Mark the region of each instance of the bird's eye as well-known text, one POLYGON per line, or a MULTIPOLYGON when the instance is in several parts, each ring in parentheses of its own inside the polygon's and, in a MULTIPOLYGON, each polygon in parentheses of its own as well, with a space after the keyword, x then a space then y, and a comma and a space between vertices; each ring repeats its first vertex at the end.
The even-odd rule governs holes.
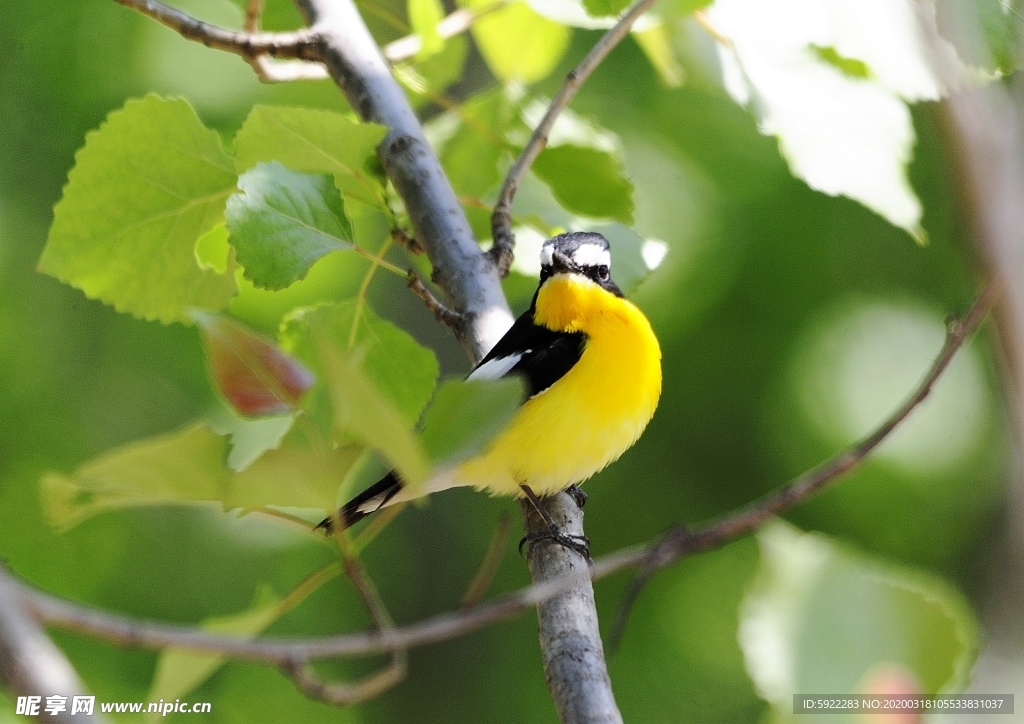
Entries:
POLYGON ((600 281, 607 281, 609 278, 609 267, 605 265, 597 266, 597 276, 600 281))

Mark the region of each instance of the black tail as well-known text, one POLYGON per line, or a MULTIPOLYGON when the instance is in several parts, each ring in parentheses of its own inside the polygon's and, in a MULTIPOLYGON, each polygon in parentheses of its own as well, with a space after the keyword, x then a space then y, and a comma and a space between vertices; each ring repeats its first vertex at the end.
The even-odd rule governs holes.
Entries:
POLYGON ((327 535, 331 534, 336 524, 340 523, 342 530, 347 529, 364 518, 386 505, 391 498, 400 491, 402 484, 394 471, 392 471, 344 505, 334 516, 326 518, 318 524, 314 530, 323 529, 327 535))

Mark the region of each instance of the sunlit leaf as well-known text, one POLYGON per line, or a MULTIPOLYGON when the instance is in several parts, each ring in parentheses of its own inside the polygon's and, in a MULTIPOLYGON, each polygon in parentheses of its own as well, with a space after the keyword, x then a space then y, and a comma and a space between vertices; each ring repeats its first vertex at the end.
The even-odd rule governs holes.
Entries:
POLYGON ((664 23, 656 23, 643 30, 637 30, 633 32, 633 36, 651 63, 658 72, 663 82, 670 86, 675 87, 682 85, 684 77, 684 72, 672 48, 668 32, 664 23))
POLYGON ((804 714, 793 719, 793 694, 815 692, 857 692, 880 665, 897 666, 914 675, 926 694, 951 693, 965 686, 977 652, 977 625, 963 597, 940 580, 920 572, 897 568, 844 549, 820 534, 803 534, 781 521, 766 525, 758 535, 762 559, 760 571, 741 607, 739 637, 748 671, 760 695, 772 704, 779 721, 811 721, 804 714))
MULTIPOLYGON (((163 700, 171 702, 188 694, 205 681, 225 663, 227 655, 204 653, 185 649, 167 648, 160 654, 147 698, 151 701, 163 700)), ((239 636, 255 636, 263 632, 279 615, 280 602, 268 587, 264 587, 259 592, 252 606, 244 611, 235 614, 208 618, 198 626, 203 631, 218 634, 231 634, 239 636)))
POLYGON ((242 472, 236 473, 227 466, 228 440, 202 424, 182 431, 128 444, 110 451, 86 463, 70 475, 49 472, 41 481, 44 513, 52 525, 59 528, 70 527, 97 513, 127 507, 175 504, 218 503, 223 509, 256 508, 270 505, 328 510, 333 507, 338 487, 362 450, 356 446, 345 446, 334 449, 311 445, 293 430, 278 449, 267 451, 242 472))
POLYGON ((378 451, 399 474, 404 484, 413 490, 425 482, 431 470, 425 452, 400 411, 374 384, 364 371, 360 351, 349 353, 331 344, 328 338, 318 342, 318 331, 314 326, 313 339, 317 346, 333 408, 335 429, 338 434, 351 435, 361 443, 378 451))
POLYGON ((237 291, 233 275, 202 267, 196 257, 196 242, 220 222, 226 200, 235 187, 233 161, 225 154, 218 134, 204 127, 186 100, 166 100, 150 94, 111 113, 100 129, 87 134, 85 147, 79 151, 62 198, 54 210, 54 221, 38 268, 82 290, 86 294, 140 318, 165 322, 184 321, 189 308, 223 309, 237 291))
POLYGON ((205 313, 194 313, 193 318, 201 331, 210 371, 217 388, 237 412, 248 417, 259 417, 285 414, 295 410, 301 397, 315 382, 311 372, 297 360, 280 350, 274 342, 229 318, 205 313))
POLYGON ((217 225, 198 239, 195 246, 195 256, 200 268, 211 270, 219 274, 225 274, 231 265, 231 247, 228 241, 228 232, 225 224, 221 223, 217 225))
POLYGON ((633 185, 625 176, 621 161, 610 153, 592 148, 569 145, 563 145, 545 149, 538 157, 533 166, 534 173, 551 187, 553 194, 565 208, 575 213, 595 218, 613 218, 628 224, 632 223, 633 203, 632 197, 633 185))
POLYGON ((241 417, 231 410, 227 405, 221 409, 222 415, 218 415, 216 411, 211 414, 210 426, 216 433, 230 436, 230 451, 227 458, 228 467, 236 472, 242 471, 267 451, 278 448, 295 422, 295 414, 253 419, 241 417))
POLYGON ((453 115, 450 120, 455 121, 454 130, 444 139, 440 157, 445 170, 458 194, 472 198, 482 198, 499 185, 502 179, 502 156, 508 154, 507 135, 511 130, 522 126, 518 119, 519 102, 502 87, 478 95, 464 105, 457 117, 453 115))
POLYGON ((1021 32, 1024 27, 1024 4, 1019 0, 979 0, 970 2, 957 1, 939 2, 939 27, 944 37, 953 42, 966 63, 987 70, 1008 74, 1020 67, 1022 52, 1020 41, 1021 32))
POLYGON ((461 78, 468 54, 469 44, 465 36, 460 35, 448 39, 441 51, 421 61, 415 61, 397 64, 393 68, 396 77, 410 93, 410 100, 415 106, 437 100, 438 95, 461 78))
POLYGON ((327 253, 353 248, 353 233, 338 191, 331 177, 294 172, 273 161, 259 164, 242 175, 238 181, 239 191, 228 200, 226 214, 231 243, 248 279, 259 288, 282 289, 305 277, 312 265, 327 253))
POLYGON ((387 128, 373 123, 357 123, 340 114, 327 111, 300 108, 255 106, 234 139, 236 168, 241 174, 259 163, 276 161, 293 170, 312 174, 333 174, 337 185, 343 192, 372 206, 385 209, 383 184, 372 167, 376 148, 386 135, 387 128))
POLYGON ((864 3, 857 0, 829 0, 811 14, 800 0, 764 3, 757 0, 719 0, 707 10, 712 25, 730 41, 718 47, 727 89, 740 104, 749 105, 759 116, 761 132, 778 136, 780 149, 794 175, 805 180, 812 188, 833 195, 845 195, 863 204, 924 243, 926 238, 920 224, 922 208, 905 172, 916 140, 907 103, 942 98, 948 85, 969 82, 972 75, 960 63, 952 47, 939 41, 933 49, 920 39, 932 31, 921 27, 935 24, 934 5, 925 4, 918 13, 913 3, 864 3), (944 80, 933 69, 938 66, 951 69, 944 80), (874 30, 885 27, 883 36, 874 30))
MULTIPOLYGON (((490 12, 477 19, 472 26, 473 35, 488 66, 494 75, 503 81, 514 80, 530 83, 546 78, 555 68, 567 49, 571 33, 569 28, 539 15, 523 0, 518 0, 496 11, 490 12)), ((491 0, 468 0, 460 4, 466 7, 481 8, 489 5, 491 0)))
POLYGON ((438 32, 437 26, 444 16, 444 10, 439 0, 407 0, 407 12, 413 32, 420 36, 421 46, 416 56, 416 60, 423 60, 441 51, 444 46, 445 42, 438 32))
POLYGON ((421 432, 421 442, 434 463, 453 463, 467 458, 483 449, 486 444, 507 425, 523 401, 524 387, 521 378, 510 378, 490 381, 448 381, 440 386, 425 414, 421 432))
POLYGON ((595 16, 599 16, 618 15, 631 4, 629 0, 583 0, 583 4, 588 14, 595 16))
MULTIPOLYGON (((355 302, 341 302, 297 310, 283 322, 280 338, 283 347, 302 360, 317 373, 322 369, 317 345, 313 338, 313 328, 317 330, 319 340, 345 352, 359 349, 363 371, 373 385, 399 412, 407 428, 415 424, 431 396, 439 373, 439 367, 434 353, 416 342, 409 334, 379 317, 365 305, 361 307, 355 302)), ((327 403, 325 386, 319 383, 310 394, 321 398, 310 405, 315 414, 325 414, 321 408, 327 403)))

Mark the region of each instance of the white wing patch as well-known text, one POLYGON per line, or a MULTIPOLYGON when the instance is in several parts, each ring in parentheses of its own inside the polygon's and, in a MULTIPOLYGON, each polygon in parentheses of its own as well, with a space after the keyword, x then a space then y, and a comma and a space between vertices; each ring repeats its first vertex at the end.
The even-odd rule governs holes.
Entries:
POLYGON ((520 360, 524 355, 528 354, 533 350, 526 350, 523 352, 489 360, 472 371, 466 380, 495 380, 504 377, 520 360))

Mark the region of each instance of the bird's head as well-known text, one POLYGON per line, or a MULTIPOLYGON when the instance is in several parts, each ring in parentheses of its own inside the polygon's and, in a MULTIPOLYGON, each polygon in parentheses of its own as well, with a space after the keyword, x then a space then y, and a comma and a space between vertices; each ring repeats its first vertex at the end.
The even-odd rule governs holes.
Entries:
POLYGON ((623 293, 611 278, 611 256, 609 243, 604 236, 593 232, 569 232, 552 237, 543 244, 541 252, 541 265, 540 282, 542 287, 548 280, 561 275, 579 275, 618 297, 623 297, 623 293))

